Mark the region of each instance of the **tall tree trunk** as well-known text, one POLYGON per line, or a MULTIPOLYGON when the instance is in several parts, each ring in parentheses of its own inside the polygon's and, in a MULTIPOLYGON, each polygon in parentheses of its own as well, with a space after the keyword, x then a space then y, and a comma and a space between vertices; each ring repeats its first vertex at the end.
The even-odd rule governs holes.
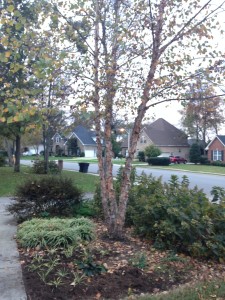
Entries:
POLYGON ((21 137, 20 135, 16 135, 16 145, 15 156, 15 160, 14 171, 16 172, 20 172, 20 155, 21 141, 21 137))
POLYGON ((51 139, 50 135, 49 130, 48 128, 45 136, 46 141, 45 139, 45 150, 44 154, 45 164, 45 173, 48 174, 49 172, 49 158, 50 142, 50 137, 51 139))
POLYGON ((7 150, 9 165, 11 168, 14 164, 12 150, 9 140, 6 138, 4 138, 4 143, 7 150))

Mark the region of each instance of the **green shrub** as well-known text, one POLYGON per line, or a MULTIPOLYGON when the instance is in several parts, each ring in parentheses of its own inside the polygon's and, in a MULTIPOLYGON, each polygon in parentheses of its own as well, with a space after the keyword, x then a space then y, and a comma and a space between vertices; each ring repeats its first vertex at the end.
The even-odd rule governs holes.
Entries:
POLYGON ((201 149, 199 144, 197 143, 193 143, 190 149, 189 157, 190 161, 191 162, 196 164, 200 162, 201 160, 201 149))
POLYGON ((145 152, 143 151, 139 151, 137 157, 140 162, 145 162, 145 152))
POLYGON ((146 147, 144 151, 146 157, 147 156, 149 158, 156 157, 160 155, 161 154, 161 150, 156 146, 154 145, 150 145, 146 147))
POLYGON ((196 187, 189 190, 189 183, 187 177, 184 176, 182 182, 178 182, 177 176, 171 176, 170 183, 162 183, 161 179, 157 179, 151 176, 141 175, 138 180, 138 185, 132 187, 132 200, 128 206, 128 214, 134 225, 136 233, 152 240, 156 248, 167 249, 187 253, 195 257, 214 258, 221 259, 225 257, 225 206, 223 201, 219 204, 214 204, 209 201, 204 193, 196 187))
POLYGON ((211 162, 211 165, 214 166, 225 167, 225 163, 224 163, 220 161, 215 161, 211 162))
POLYGON ((218 186, 214 186, 211 191, 211 195, 213 196, 212 202, 218 202, 223 203, 221 202, 225 203, 225 188, 220 187, 218 186))
POLYGON ((43 249, 44 248, 52 248, 54 249, 60 247, 67 248, 72 245, 72 246, 80 244, 81 242, 93 240, 95 237, 95 227, 92 221, 88 219, 83 218, 73 219, 75 218, 70 219, 54 218, 46 220, 35 218, 28 221, 23 222, 18 228, 17 235, 17 239, 19 243, 22 247, 29 248, 34 248, 38 246, 43 249))
POLYGON ((147 159, 148 164, 151 165, 167 166, 170 164, 170 159, 167 157, 151 157, 147 159))
POLYGON ((138 252, 136 253, 135 253, 133 257, 129 260, 129 264, 134 267, 140 268, 141 269, 145 269, 148 265, 148 261, 147 256, 145 252, 138 252))
POLYGON ((3 150, 0 150, 0 156, 7 157, 8 155, 7 151, 3 150))
POLYGON ((52 176, 45 176, 44 178, 34 179, 30 179, 25 182, 21 185, 17 187, 14 199, 17 201, 8 207, 9 211, 17 216, 21 220, 30 218, 34 216, 39 217, 44 214, 48 216, 67 216, 72 215, 73 211, 75 205, 81 204, 82 197, 82 193, 79 188, 73 185, 72 180, 68 178, 52 176))
POLYGON ((94 201, 92 200, 87 200, 83 201, 77 205, 74 206, 74 215, 78 216, 89 217, 93 217, 97 214, 95 212, 94 201))
POLYGON ((209 165, 210 163, 210 161, 209 161, 207 156, 201 156, 200 159, 200 164, 205 165, 209 165))
MULTIPOLYGON (((38 174, 46 174, 46 162, 42 160, 35 160, 33 164, 32 171, 33 173, 38 174)), ((49 170, 49 174, 59 174, 60 172, 58 165, 55 161, 49 161, 48 164, 49 170)))
POLYGON ((6 159, 4 156, 0 155, 0 167, 2 167, 6 165, 7 164, 6 159))
POLYGON ((77 260, 76 263, 78 267, 85 275, 86 276, 92 276, 106 272, 107 270, 104 265, 94 261, 93 255, 90 251, 90 254, 89 251, 85 251, 84 256, 82 260, 77 260))

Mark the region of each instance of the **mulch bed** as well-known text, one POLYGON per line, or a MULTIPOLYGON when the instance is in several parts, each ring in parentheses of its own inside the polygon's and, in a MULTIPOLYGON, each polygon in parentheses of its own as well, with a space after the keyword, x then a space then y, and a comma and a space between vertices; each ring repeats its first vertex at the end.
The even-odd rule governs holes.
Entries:
POLYGON ((156 293, 168 290, 185 283, 218 278, 224 278, 225 274, 225 265, 214 262, 209 262, 199 261, 183 255, 175 255, 170 252, 160 252, 154 249, 148 241, 143 241, 133 236, 130 230, 127 230, 126 237, 123 241, 113 241, 107 238, 106 233, 106 229, 103 224, 97 223, 98 239, 85 246, 80 245, 71 255, 65 255, 62 249, 51 251, 36 249, 25 249, 19 248, 21 262, 24 282, 28 300, 71 300, 76 299, 89 300, 96 299, 98 300, 109 299, 115 300, 145 293, 156 293), (42 268, 32 268, 37 261, 37 257, 42 258, 42 268), (52 270, 44 277, 50 268, 49 261, 58 261, 52 270), (89 271, 91 276, 83 276, 84 270, 89 271), (65 276, 60 276, 60 270, 67 271, 65 276), (86 262, 81 269, 79 262, 86 262), (90 260, 88 265, 87 261, 88 256, 90 260), (87 253, 91 254, 90 258, 87 253))

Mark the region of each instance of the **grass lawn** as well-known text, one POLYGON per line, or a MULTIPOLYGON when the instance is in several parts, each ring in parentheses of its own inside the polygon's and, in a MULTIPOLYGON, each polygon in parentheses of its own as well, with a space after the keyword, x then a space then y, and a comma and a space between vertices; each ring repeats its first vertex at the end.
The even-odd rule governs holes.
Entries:
POLYGON ((147 168, 161 168, 171 170, 175 170, 173 169, 184 171, 199 172, 212 173, 216 174, 225 175, 225 168, 223 167, 211 166, 203 165, 185 164, 172 164, 168 166, 144 166, 147 168))
MULTIPOLYGON (((22 183, 26 180, 30 178, 35 178, 43 176, 48 176, 46 175, 40 175, 32 174, 30 168, 31 167, 26 167, 22 166, 21 168, 21 172, 19 173, 14 173, 13 168, 7 167, 0 167, 0 196, 12 196, 15 192, 15 190, 16 186, 22 183)), ((97 176, 92 175, 84 173, 72 172, 63 170, 62 175, 65 176, 72 178, 72 179, 77 186, 81 188, 83 192, 94 192, 95 190, 95 186, 99 181, 99 177, 97 176)))
POLYGON ((189 286, 178 288, 173 291, 158 295, 146 296, 135 298, 137 300, 176 300, 180 299, 185 300, 189 300, 210 299, 225 299, 225 281, 221 280, 222 279, 217 279, 217 280, 210 282, 206 282, 200 283, 190 287, 189 286))

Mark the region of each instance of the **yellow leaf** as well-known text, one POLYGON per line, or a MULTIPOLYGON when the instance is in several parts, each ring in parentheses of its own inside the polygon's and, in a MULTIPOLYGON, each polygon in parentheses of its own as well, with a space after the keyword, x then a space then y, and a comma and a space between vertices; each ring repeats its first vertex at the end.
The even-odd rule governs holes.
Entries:
POLYGON ((33 116, 35 115, 35 111, 30 111, 30 115, 33 116))
POLYGON ((14 122, 18 122, 19 120, 18 116, 15 116, 13 119, 14 122))
POLYGON ((12 52, 8 51, 6 52, 5 53, 5 57, 8 58, 10 57, 11 53, 12 52))
POLYGON ((0 119, 0 123, 3 122, 7 121, 6 120, 6 118, 5 117, 1 117, 0 119))
POLYGON ((2 111, 4 112, 8 112, 9 111, 8 108, 6 108, 2 111))

